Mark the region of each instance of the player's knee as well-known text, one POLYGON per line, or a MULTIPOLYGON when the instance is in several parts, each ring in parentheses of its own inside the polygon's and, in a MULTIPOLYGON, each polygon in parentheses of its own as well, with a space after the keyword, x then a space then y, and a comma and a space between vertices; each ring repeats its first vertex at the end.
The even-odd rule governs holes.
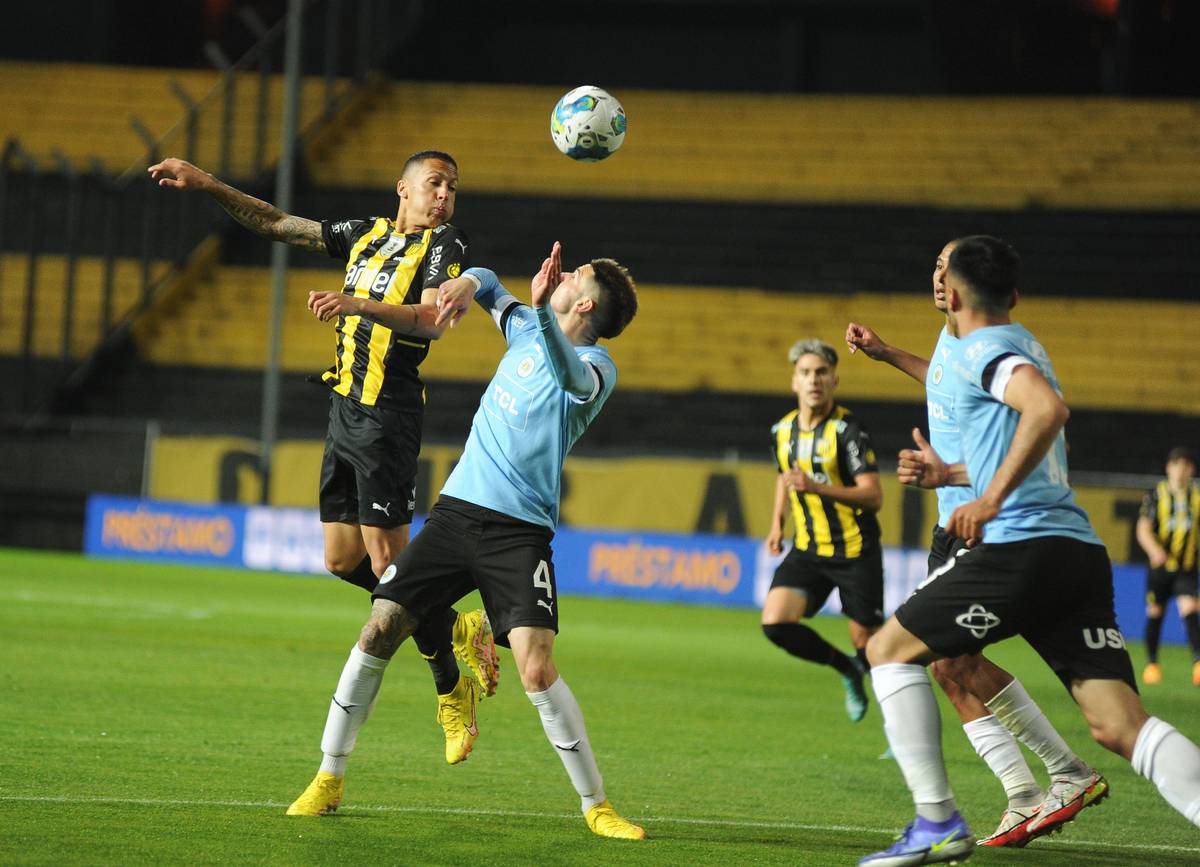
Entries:
POLYGON ((364 653, 383 659, 390 659, 402 642, 414 632, 418 624, 416 620, 400 605, 383 600, 378 600, 372 610, 372 614, 360 633, 359 646, 364 653))
POLYGON ((345 578, 353 573, 358 564, 335 554, 326 554, 325 559, 325 567, 328 572, 340 578, 345 578))
POLYGON ((548 658, 538 657, 529 658, 520 672, 523 687, 527 693, 541 692, 549 688, 558 677, 548 658))
POLYGON ((886 630, 874 633, 868 641, 865 649, 869 665, 873 667, 893 661, 890 657, 894 649, 891 645, 888 634, 886 630))
POLYGON ((370 556, 372 570, 376 577, 382 577, 387 568, 394 562, 394 558, 389 550, 379 554, 372 553, 370 556))
POLYGON ((1157 604, 1149 603, 1146 607, 1146 614, 1148 618, 1155 619, 1161 619, 1163 616, 1163 608, 1157 604))

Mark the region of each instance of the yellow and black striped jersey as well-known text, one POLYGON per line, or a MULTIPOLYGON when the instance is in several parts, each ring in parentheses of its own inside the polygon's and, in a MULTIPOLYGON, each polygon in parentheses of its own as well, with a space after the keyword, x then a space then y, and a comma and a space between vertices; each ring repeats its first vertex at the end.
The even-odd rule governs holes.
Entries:
POLYGON ((1166 550, 1168 558, 1164 568, 1170 572, 1193 572, 1197 570, 1197 523, 1200 518, 1200 483, 1193 481, 1183 493, 1173 493, 1165 478, 1146 494, 1139 514, 1153 522, 1153 533, 1166 550))
MULTIPOLYGON (((798 410, 793 410, 773 426, 774 453, 780 472, 798 468, 821 483, 843 486, 853 485, 855 477, 863 473, 878 472, 875 455, 868 434, 845 407, 835 406, 829 415, 819 421, 811 431, 800 429, 798 410)), ((878 543, 880 532, 875 514, 811 493, 798 494, 789 490, 795 534, 795 548, 820 556, 852 559, 862 555, 864 548, 878 543)))
MULTIPOLYGON (((462 273, 469 267, 467 236, 460 229, 448 224, 403 235, 397 234, 393 220, 379 217, 365 220, 322 221, 322 235, 329 255, 347 262, 342 293, 395 305, 420 303, 422 292, 462 273)), ((335 392, 365 405, 393 409, 421 410, 423 402, 423 387, 417 369, 428 353, 430 340, 410 335, 397 335, 388 327, 359 316, 339 316, 336 330, 337 338, 335 364, 321 377, 335 392)))

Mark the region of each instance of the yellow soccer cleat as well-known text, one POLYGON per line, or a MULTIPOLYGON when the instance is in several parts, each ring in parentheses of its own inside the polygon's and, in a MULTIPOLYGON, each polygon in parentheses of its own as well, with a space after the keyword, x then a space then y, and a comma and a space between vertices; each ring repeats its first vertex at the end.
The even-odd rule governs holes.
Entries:
POLYGON ((446 760, 450 765, 464 761, 472 751, 474 742, 479 734, 476 715, 476 707, 479 701, 480 685, 473 679, 460 674, 459 681, 452 692, 438 697, 437 721, 444 729, 446 744, 446 760))
POLYGON ((499 661, 490 624, 485 612, 479 609, 465 613, 459 613, 452 630, 452 642, 455 655, 469 666, 482 689, 483 697, 495 695, 499 677, 499 661))
POLYGON ((630 822, 618 814, 609 801, 605 800, 601 803, 592 807, 586 812, 585 817, 588 826, 595 834, 606 837, 630 840, 641 840, 646 839, 646 833, 644 829, 630 822))
POLYGON ((286 815, 293 816, 321 816, 336 811, 342 798, 344 790, 344 778, 325 772, 319 772, 302 794, 287 808, 286 815))
POLYGON ((1193 664, 1192 671, 1192 684, 1195 686, 1200 687, 1200 661, 1198 661, 1193 664))
POLYGON ((1151 685, 1162 683, 1162 670, 1160 664, 1152 662, 1147 664, 1143 670, 1142 677, 1144 684, 1151 685))

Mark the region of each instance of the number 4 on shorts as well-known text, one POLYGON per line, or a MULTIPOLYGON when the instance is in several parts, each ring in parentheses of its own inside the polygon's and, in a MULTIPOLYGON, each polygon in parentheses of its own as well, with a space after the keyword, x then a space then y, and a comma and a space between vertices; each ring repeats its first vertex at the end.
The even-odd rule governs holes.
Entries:
POLYGON ((553 600, 553 588, 550 579, 550 571, 548 563, 544 560, 540 560, 538 565, 533 575, 533 583, 534 587, 544 589, 548 598, 553 600))

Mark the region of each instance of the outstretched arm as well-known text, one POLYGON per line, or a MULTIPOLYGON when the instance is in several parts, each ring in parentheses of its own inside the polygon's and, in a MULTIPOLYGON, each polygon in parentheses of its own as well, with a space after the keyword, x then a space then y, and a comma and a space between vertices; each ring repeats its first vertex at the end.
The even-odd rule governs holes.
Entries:
POLYGON ((256 198, 236 189, 188 162, 175 158, 169 158, 147 169, 159 186, 185 190, 199 190, 208 194, 241 225, 262 237, 316 252, 327 252, 319 222, 287 214, 272 204, 256 198))
POLYGON ((870 327, 852 322, 847 327, 845 338, 850 354, 854 353, 860 349, 871 359, 885 362, 923 384, 925 380, 929 364, 928 360, 886 343, 870 327))
POLYGON ((550 296, 561 281, 561 244, 556 241, 549 257, 545 260, 531 284, 531 296, 539 328, 546 350, 547 361, 558 385, 576 398, 588 398, 597 392, 598 385, 595 373, 581 360, 559 326, 556 315, 550 304, 550 296))

